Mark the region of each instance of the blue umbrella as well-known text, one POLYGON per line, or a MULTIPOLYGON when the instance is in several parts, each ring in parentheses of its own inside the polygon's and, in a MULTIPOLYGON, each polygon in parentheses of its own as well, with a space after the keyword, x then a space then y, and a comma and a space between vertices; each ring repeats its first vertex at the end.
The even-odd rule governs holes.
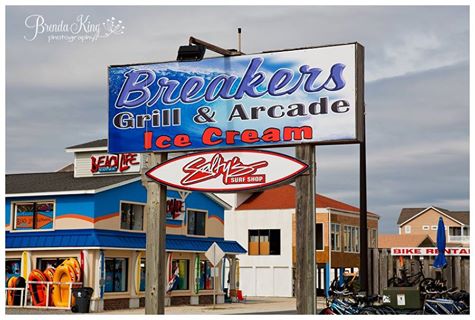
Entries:
POLYGON ((446 242, 445 227, 442 217, 440 217, 438 223, 437 238, 437 242, 438 254, 435 259, 433 265, 434 268, 438 268, 440 269, 444 268, 447 264, 447 261, 445 255, 446 242))

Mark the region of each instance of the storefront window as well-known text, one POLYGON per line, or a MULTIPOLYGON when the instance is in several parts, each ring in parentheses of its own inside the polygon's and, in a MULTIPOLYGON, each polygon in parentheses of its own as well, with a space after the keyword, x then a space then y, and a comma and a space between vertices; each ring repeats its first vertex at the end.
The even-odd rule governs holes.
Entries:
POLYGON ((141 258, 140 275, 140 286, 139 290, 141 291, 145 291, 145 281, 146 273, 145 258, 141 258))
POLYGON ((323 224, 321 223, 317 223, 316 226, 316 230, 315 235, 316 239, 315 246, 316 250, 322 250, 324 249, 323 240, 324 235, 323 234, 323 224))
POLYGON ((205 230, 206 212, 201 211, 189 210, 187 211, 188 221, 188 234, 191 235, 205 235, 205 230))
POLYGON ((262 230, 249 230, 249 251, 249 255, 280 255, 280 229, 266 229, 262 230))
POLYGON ((67 259, 68 258, 38 258, 37 261, 36 268, 42 271, 43 271, 50 267, 54 267, 55 268, 59 266, 63 261, 67 259))
POLYGON ((105 263, 106 276, 105 283, 105 292, 123 292, 127 291, 127 285, 128 263, 128 258, 106 258, 105 263))
POLYGON ((331 243, 332 251, 341 251, 341 243, 340 228, 340 224, 336 224, 332 223, 331 226, 331 243))
POLYGON ((17 230, 53 229, 54 206, 54 202, 22 202, 20 203, 14 203, 14 229, 17 230))
POLYGON ((212 267, 209 261, 200 261, 200 265, 199 284, 199 289, 202 290, 210 290, 214 288, 214 277, 212 276, 213 272, 212 271, 212 267))
POLYGON ((188 290, 189 288, 189 260, 181 259, 177 260, 173 260, 172 263, 172 275, 178 275, 178 277, 174 286, 173 290, 188 290), (178 268, 178 273, 176 272, 177 270, 178 268))
POLYGON ((6 281, 13 276, 17 276, 17 277, 21 275, 21 259, 7 259, 6 262, 5 274, 6 276, 5 281, 6 281))
POLYGON ((121 229, 130 230, 143 230, 143 219, 144 205, 135 204, 127 203, 121 203, 121 229))

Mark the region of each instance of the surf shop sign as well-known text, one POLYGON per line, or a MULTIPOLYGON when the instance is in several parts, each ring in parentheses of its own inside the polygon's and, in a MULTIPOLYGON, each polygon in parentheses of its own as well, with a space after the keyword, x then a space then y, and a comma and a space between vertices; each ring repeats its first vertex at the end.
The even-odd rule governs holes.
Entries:
POLYGON ((109 116, 108 147, 110 153, 139 152, 163 152, 244 147, 259 147, 304 144, 355 143, 361 141, 362 136, 363 84, 363 60, 362 47, 356 43, 231 57, 213 58, 195 62, 173 62, 116 66, 110 66, 108 70, 109 90, 109 116))
POLYGON ((259 150, 226 150, 220 151, 199 152, 172 159, 157 166, 148 171, 146 175, 162 184, 181 189, 193 191, 216 192, 229 192, 261 188, 289 180, 307 169, 308 165, 298 160, 283 154, 259 150))

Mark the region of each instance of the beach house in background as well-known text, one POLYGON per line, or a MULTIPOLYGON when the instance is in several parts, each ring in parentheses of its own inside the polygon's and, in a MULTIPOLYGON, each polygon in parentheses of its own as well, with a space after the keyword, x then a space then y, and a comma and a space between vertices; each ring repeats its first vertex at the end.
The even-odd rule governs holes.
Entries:
POLYGON ((469 222, 469 211, 451 211, 437 207, 431 206, 425 208, 404 208, 402 209, 397 223, 399 228, 399 234, 404 235, 429 235, 434 242, 437 240, 437 228, 439 217, 442 217, 446 228, 446 237, 448 246, 469 246, 470 227, 469 222))

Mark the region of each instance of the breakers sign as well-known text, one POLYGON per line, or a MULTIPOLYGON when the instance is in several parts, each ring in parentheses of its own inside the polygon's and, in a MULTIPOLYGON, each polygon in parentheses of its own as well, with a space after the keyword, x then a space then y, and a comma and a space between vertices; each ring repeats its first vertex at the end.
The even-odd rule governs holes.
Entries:
POLYGON ((175 158, 157 166, 147 172, 147 176, 163 184, 185 190, 215 192, 228 192, 260 188, 288 180, 306 170, 307 165, 291 157, 279 153, 257 150, 227 150, 214 152, 200 152, 175 158))
POLYGON ((132 152, 165 152, 185 150, 218 149, 237 147, 256 147, 300 144, 305 143, 351 143, 360 141, 362 129, 363 49, 358 43, 233 57, 207 59, 195 62, 173 62, 109 67, 109 153, 132 152))

